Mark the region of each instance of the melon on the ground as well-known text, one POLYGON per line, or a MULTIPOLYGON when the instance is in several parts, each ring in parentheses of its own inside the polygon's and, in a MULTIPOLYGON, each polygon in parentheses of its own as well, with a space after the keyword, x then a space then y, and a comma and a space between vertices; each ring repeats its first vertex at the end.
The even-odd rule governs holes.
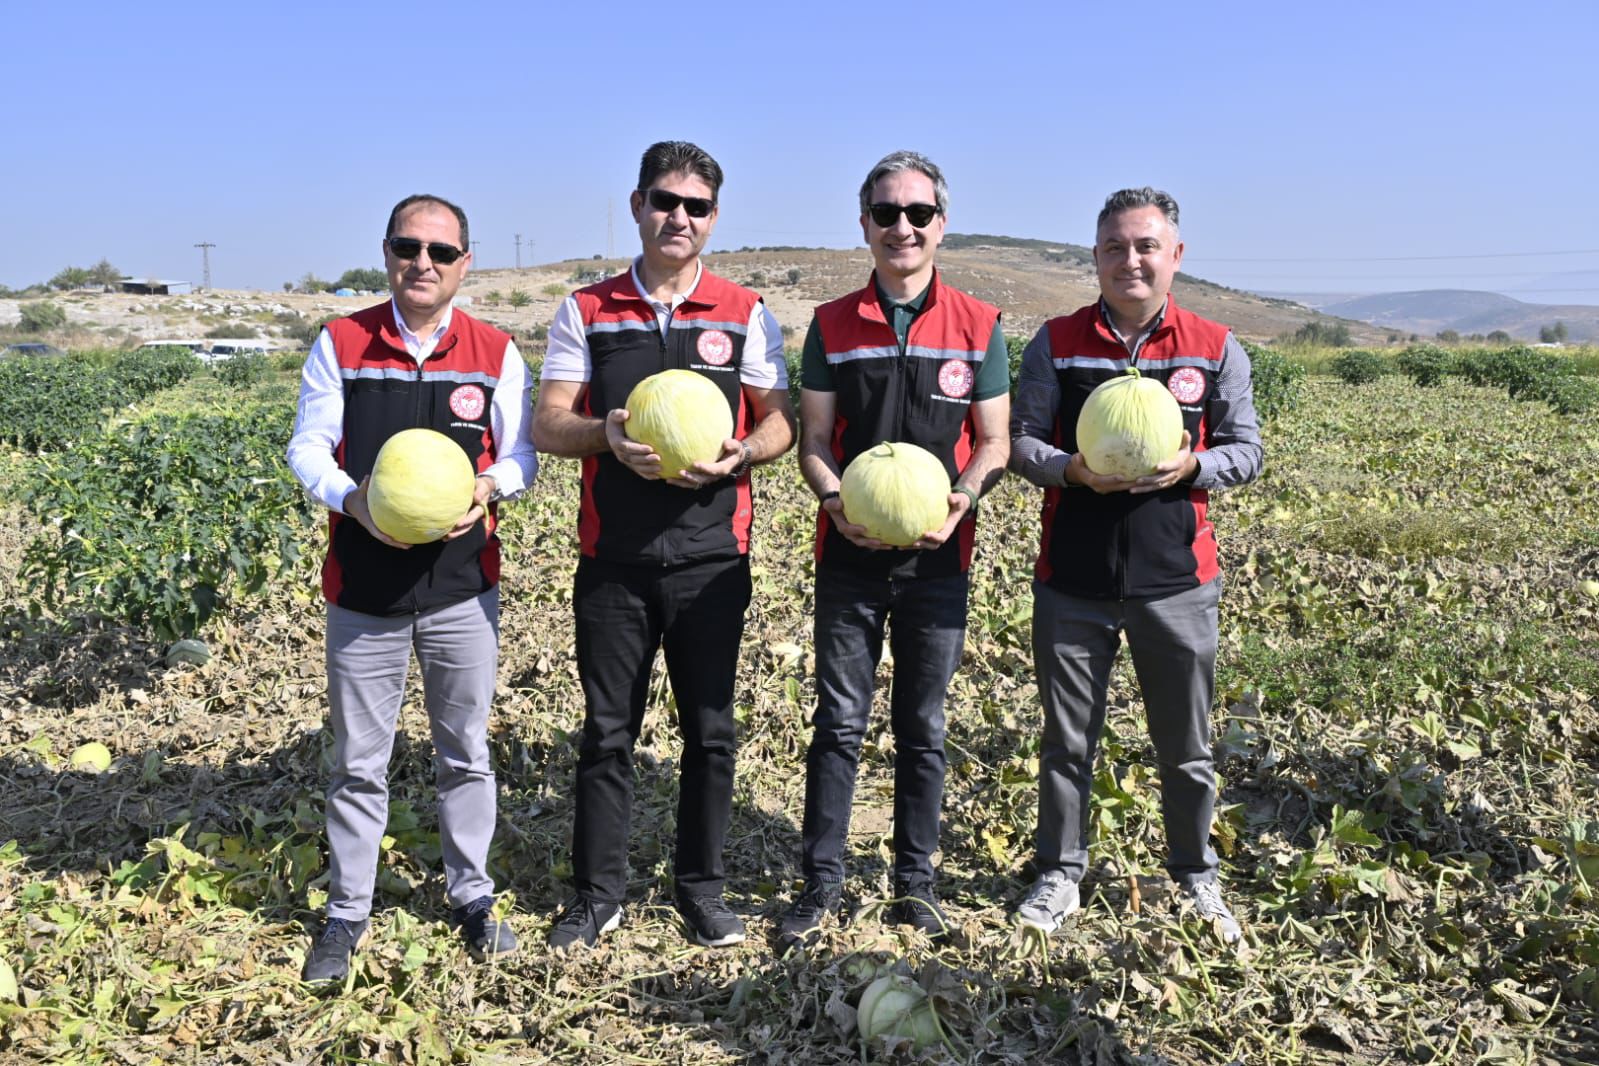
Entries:
POLYGON ((381 448, 372 471, 367 500, 375 526, 389 537, 404 544, 422 544, 438 540, 448 532, 472 504, 476 473, 463 447, 443 434, 427 428, 412 428, 392 435, 381 448))
POLYGON ((950 480, 942 462, 928 450, 909 443, 883 442, 858 454, 844 471, 839 489, 844 513, 850 523, 866 527, 868 536, 897 548, 911 545, 924 535, 942 527, 949 515, 950 480))
POLYGON ((629 438, 649 446, 662 459, 662 477, 675 478, 698 462, 714 462, 720 458, 724 441, 732 437, 734 430, 732 410, 721 390, 706 376, 689 370, 672 369, 653 374, 639 382, 629 394, 625 406, 629 416, 624 428, 629 438))
POLYGON ((111 753, 105 745, 95 740, 79 746, 72 751, 68 760, 69 767, 74 770, 92 773, 102 773, 108 769, 112 760, 111 753))
POLYGON ((920 1049, 940 1040, 939 1027, 930 1001, 921 987, 902 975, 890 974, 879 977, 870 984, 862 995, 857 1011, 857 1025, 862 1036, 868 1040, 881 1036, 905 1037, 920 1049))
POLYGON ((1089 469, 1098 474, 1133 479, 1151 474, 1157 465, 1173 457, 1180 449, 1183 430, 1182 414, 1177 402, 1166 386, 1131 369, 1096 386, 1081 409, 1076 427, 1076 442, 1089 469))

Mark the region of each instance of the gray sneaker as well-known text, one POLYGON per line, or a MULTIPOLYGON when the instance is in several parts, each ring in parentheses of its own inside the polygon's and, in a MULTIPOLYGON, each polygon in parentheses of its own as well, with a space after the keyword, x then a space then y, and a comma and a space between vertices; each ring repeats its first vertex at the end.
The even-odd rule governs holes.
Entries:
POLYGON ((1080 892, 1078 883, 1060 871, 1049 871, 1039 877, 1015 909, 1014 918, 1017 924, 1035 929, 1047 936, 1060 928, 1065 918, 1080 907, 1080 892))
POLYGON ((1218 885, 1212 882, 1197 882, 1181 887, 1180 891, 1192 904, 1195 910, 1201 917, 1214 923, 1217 931, 1225 943, 1234 944, 1242 939, 1241 927, 1228 907, 1222 899, 1218 885))

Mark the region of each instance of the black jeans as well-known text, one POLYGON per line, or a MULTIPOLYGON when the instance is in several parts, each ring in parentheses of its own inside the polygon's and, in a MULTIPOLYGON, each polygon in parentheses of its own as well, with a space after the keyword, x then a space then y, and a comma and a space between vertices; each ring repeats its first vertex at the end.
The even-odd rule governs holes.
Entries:
POLYGON ((674 874, 679 893, 721 893, 724 879, 723 850, 731 814, 735 753, 733 698, 738 651, 752 587, 748 559, 741 557, 667 567, 619 564, 582 557, 573 583, 577 660, 586 709, 577 767, 572 858, 576 890, 600 902, 621 903, 626 893, 634 747, 642 726, 655 651, 663 647, 683 739, 674 874))
POLYGON ((803 837, 803 871, 808 880, 841 881, 857 768, 869 714, 886 623, 891 619, 890 645, 895 663, 889 708, 894 738, 894 880, 898 887, 933 879, 932 856, 937 848, 945 770, 945 695, 962 653, 967 609, 967 575, 901 580, 877 579, 819 565, 816 580, 815 639, 818 701, 808 755, 803 837))

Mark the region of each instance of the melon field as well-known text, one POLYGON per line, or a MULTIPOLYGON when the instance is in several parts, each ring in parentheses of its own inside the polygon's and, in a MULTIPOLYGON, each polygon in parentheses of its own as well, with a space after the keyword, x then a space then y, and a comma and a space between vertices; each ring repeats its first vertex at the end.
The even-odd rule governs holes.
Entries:
POLYGON ((791 456, 756 471, 755 583, 738 682, 739 770, 728 856, 729 898, 751 931, 742 946, 712 951, 688 943, 670 904, 677 747, 672 696, 659 674, 641 741, 626 923, 592 952, 553 958, 542 940, 568 890, 571 789, 581 711, 569 617, 577 522, 577 463, 549 458, 532 493, 502 511, 505 550, 500 685, 491 731, 501 797, 492 864, 522 951, 493 965, 473 964, 447 925, 425 715, 414 697, 401 715, 372 937, 344 988, 316 997, 297 978, 326 890, 322 792, 328 755, 318 573, 324 528, 283 467, 297 375, 293 361, 222 364, 80 352, 54 366, 0 363, 0 1061, 231 1063, 583 1062, 588 1063, 1587 1063, 1599 1059, 1599 416, 1580 409, 1598 360, 1551 393, 1450 370, 1432 378, 1393 366, 1353 384, 1328 353, 1306 353, 1265 433, 1267 471, 1257 484, 1212 499, 1226 576, 1215 731, 1221 793, 1212 834, 1246 939, 1235 949, 1177 905, 1165 879, 1157 784, 1131 667, 1119 665, 1094 785, 1093 846, 1082 911, 1048 942, 1013 930, 1008 909, 1029 882, 1040 724, 1028 643, 1040 491, 1010 476, 984 501, 965 658, 949 692, 949 768, 938 883, 956 934, 945 946, 884 923, 892 810, 885 665, 853 815, 846 896, 851 918, 806 955, 776 956, 772 932, 797 887, 804 754, 814 693, 810 626, 814 505, 791 456), (933 1021, 864 1040, 855 1015, 866 987, 895 972, 925 992, 933 1021), (73 750, 95 740, 112 753, 105 772, 72 767, 73 750))

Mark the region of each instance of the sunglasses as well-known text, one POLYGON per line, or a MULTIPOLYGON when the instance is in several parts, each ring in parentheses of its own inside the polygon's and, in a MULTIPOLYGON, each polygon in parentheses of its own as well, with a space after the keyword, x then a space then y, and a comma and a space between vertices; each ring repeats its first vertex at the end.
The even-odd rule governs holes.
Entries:
MULTIPOLYGON (((386 243, 390 251, 399 259, 409 261, 418 258, 425 244, 416 238, 397 237, 386 238, 386 243)), ((431 261, 438 265, 451 265, 466 254, 463 250, 449 244, 440 242, 428 242, 425 246, 431 261)))
POLYGON ((716 205, 713 199, 694 197, 686 197, 658 188, 653 188, 646 191, 647 200, 651 207, 664 213, 671 213, 681 204, 689 217, 702 218, 708 217, 716 205))
POLYGON ((882 203, 874 203, 869 206, 868 213, 874 223, 881 228, 889 228, 895 225, 900 214, 904 213, 912 226, 919 229, 928 225, 939 213, 937 206, 932 204, 916 203, 905 205, 882 203))

